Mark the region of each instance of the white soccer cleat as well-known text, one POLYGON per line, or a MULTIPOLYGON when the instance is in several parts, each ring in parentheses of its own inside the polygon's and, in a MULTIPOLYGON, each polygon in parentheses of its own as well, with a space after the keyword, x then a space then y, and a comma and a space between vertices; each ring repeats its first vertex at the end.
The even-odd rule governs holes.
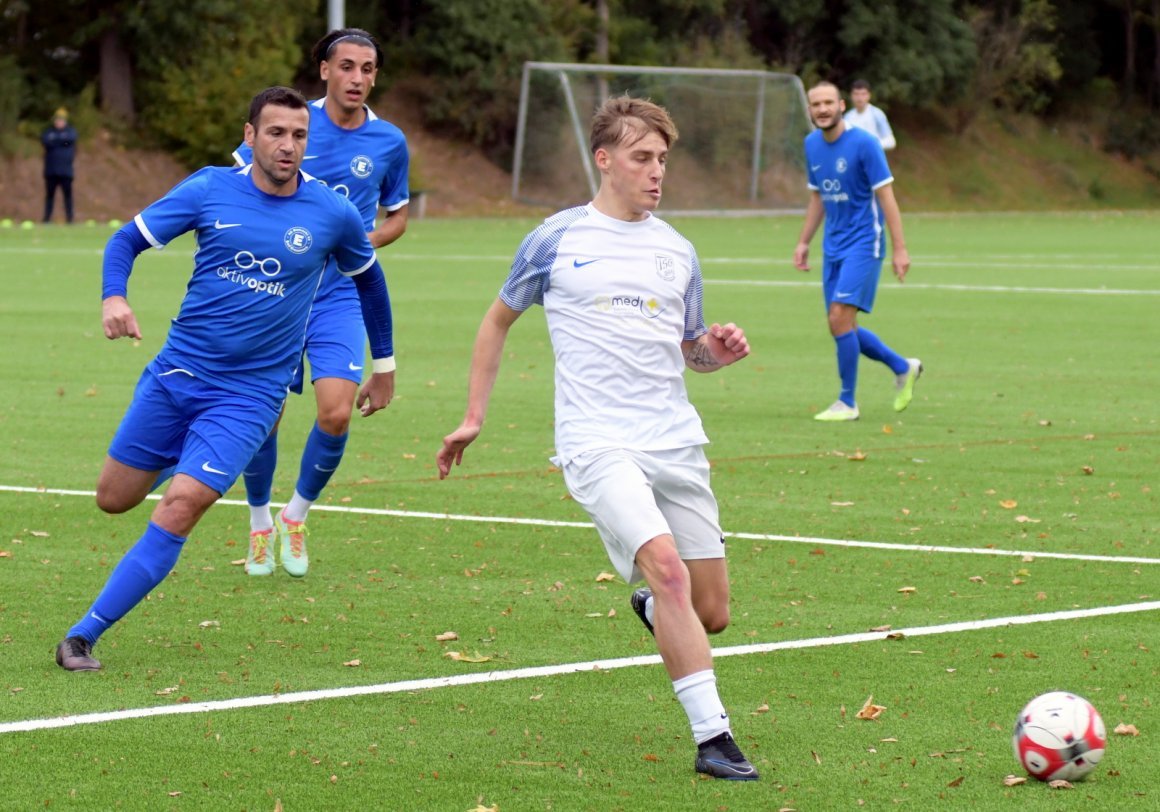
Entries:
POLYGON ((815 415, 814 419, 818 421, 827 422, 844 422, 858 420, 861 415, 857 406, 850 406, 839 400, 825 410, 815 415))

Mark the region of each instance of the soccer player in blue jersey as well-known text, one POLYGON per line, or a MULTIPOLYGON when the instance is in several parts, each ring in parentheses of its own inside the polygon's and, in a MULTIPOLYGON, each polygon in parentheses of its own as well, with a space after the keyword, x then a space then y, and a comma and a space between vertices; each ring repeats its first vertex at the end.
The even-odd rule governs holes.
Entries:
MULTIPOLYGON (((303 450, 295 492, 282 510, 274 517, 269 504, 277 461, 277 425, 243 473, 251 516, 250 546, 245 569, 251 576, 273 573, 275 549, 287 573, 299 577, 307 574, 306 521, 308 512, 341 463, 347 441, 352 409, 365 364, 365 335, 355 286, 331 265, 324 276, 308 324, 305 351, 315 395, 317 416, 303 450)), ((367 31, 355 28, 336 29, 318 41, 311 52, 326 86, 326 96, 310 103, 309 145, 302 168, 356 205, 375 249, 391 244, 403 234, 407 226, 409 157, 405 137, 399 128, 377 116, 365 103, 384 59, 380 45, 367 31), (380 207, 386 215, 376 228, 375 221, 380 207)), ((291 390, 299 394, 303 391, 304 371, 300 363, 291 390)), ((239 165, 248 162, 251 153, 244 144, 233 154, 239 165)))
POLYGON ((471 365, 467 410, 460 427, 445 437, 436 458, 441 480, 481 432, 508 332, 518 317, 535 303, 543 306, 556 361, 555 431, 556 459, 572 497, 590 514, 618 573, 630 584, 643 578, 649 587, 634 591, 630 604, 654 637, 697 744, 695 770, 719 779, 755 780, 759 775, 735 743, 718 691, 707 633, 722 631, 729 623, 729 583, 717 502, 711 489, 702 421, 687 397, 683 371, 713 372, 747 357, 750 347, 742 329, 731 323, 705 325, 702 308, 703 282, 694 246, 653 213, 659 203, 669 149, 678 133, 667 111, 653 103, 625 96, 607 100, 593 118, 589 145, 602 182, 592 203, 555 214, 527 236, 517 253, 509 275, 478 331, 471 365))
MULTIPOLYGON (((102 321, 107 338, 142 337, 127 296, 128 280, 136 256, 149 247, 161 247, 188 230, 197 232, 195 267, 180 308, 162 348, 142 374, 129 407, 113 439, 97 485, 97 505, 106 512, 122 513, 141 503, 166 468, 175 474, 141 537, 116 566, 93 604, 56 648, 56 663, 70 671, 99 670, 91 649, 102 634, 146 597, 170 573, 191 531, 208 508, 229 489, 274 426, 299 359, 313 297, 331 255, 357 287, 376 364, 393 360, 391 308, 385 280, 355 207, 299 170, 307 141, 309 115, 304 97, 289 88, 271 88, 255 96, 244 131, 255 160, 244 168, 207 167, 189 177, 112 236, 104 253, 102 321)), ((357 396, 364 415, 388 406, 394 394, 394 372, 373 373, 357 396)))
POLYGON ((903 411, 911 402, 915 384, 923 368, 919 359, 900 356, 875 334, 857 323, 858 312, 872 312, 885 251, 884 224, 891 236, 893 272, 902 283, 911 265, 903 233, 901 214, 893 192, 893 179, 878 138, 862 129, 846 126, 841 115, 844 108, 837 86, 822 81, 808 91, 809 112, 817 128, 804 141, 810 199, 793 260, 798 270, 809 271, 808 254, 810 241, 824 218, 825 224, 822 282, 829 327, 835 342, 841 390, 834 404, 815 415, 815 420, 833 422, 858 420, 860 413, 855 396, 860 354, 887 365, 895 377, 894 411, 903 411))

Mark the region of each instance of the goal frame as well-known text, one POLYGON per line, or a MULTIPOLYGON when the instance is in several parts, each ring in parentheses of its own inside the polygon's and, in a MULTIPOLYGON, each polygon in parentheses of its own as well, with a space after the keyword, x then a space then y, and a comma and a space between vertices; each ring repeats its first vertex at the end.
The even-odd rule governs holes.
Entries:
MULTIPOLYGON (((568 73, 603 74, 637 73, 647 75, 724 76, 755 79, 757 88, 753 127, 753 140, 749 182, 749 201, 758 201, 762 138, 764 130, 765 98, 765 82, 771 79, 781 82, 788 80, 796 89, 801 100, 808 131, 814 127, 808 113, 808 100, 802 80, 795 74, 743 69, 697 68, 527 61, 523 64, 513 159, 511 196, 514 201, 533 204, 538 203, 521 195, 521 185, 531 77, 533 71, 556 72, 561 84, 564 99, 591 196, 595 197, 599 187, 598 174, 587 146, 587 117, 582 117, 567 77, 568 73)), ((804 213, 804 207, 776 209, 756 209, 666 210, 665 215, 698 216, 769 216, 804 213)))

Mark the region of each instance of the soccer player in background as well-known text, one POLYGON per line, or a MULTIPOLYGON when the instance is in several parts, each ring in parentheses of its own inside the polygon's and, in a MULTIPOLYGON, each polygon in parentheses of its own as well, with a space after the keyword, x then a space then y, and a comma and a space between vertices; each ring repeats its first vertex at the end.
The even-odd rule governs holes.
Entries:
POLYGON ((877 136, 884 150, 893 150, 897 143, 885 113, 879 108, 870 103, 871 93, 869 84, 866 80, 858 79, 851 84, 850 97, 855 109, 846 111, 843 118, 847 126, 863 129, 877 136))
MULTIPOLYGON (((245 571, 252 576, 273 573, 275 549, 286 572, 297 577, 307 574, 306 521, 308 512, 336 471, 344 455, 354 402, 365 364, 365 333, 354 283, 335 269, 333 261, 324 276, 308 323, 305 350, 315 395, 317 415, 303 450, 295 492, 275 518, 269 505, 277 460, 277 425, 243 473, 251 516, 251 536, 245 571)), ((310 103, 309 147, 302 166, 305 171, 347 198, 359 209, 372 246, 379 248, 395 242, 407 229, 409 156, 405 137, 399 128, 377 116, 365 103, 384 59, 382 49, 372 35, 362 29, 346 28, 332 31, 316 43, 311 54, 326 85, 326 95, 310 103), (378 226, 374 225, 380 206, 386 215, 378 226)), ((302 394, 304 370, 300 362, 290 390, 302 394)), ((244 144, 233 154, 238 164, 245 164, 252 154, 244 144)))
POLYGON ((631 604, 655 639, 698 746, 694 770, 719 778, 751 781, 759 776, 733 740, 728 717, 718 694, 707 633, 722 631, 729 622, 729 588, 723 537, 703 446, 707 441, 699 416, 687 398, 683 371, 712 372, 747 357, 750 348, 742 329, 733 324, 705 326, 702 314, 703 283, 696 252, 688 241, 652 213, 659 204, 669 149, 677 138, 677 129, 666 111, 653 103, 625 96, 608 100, 595 113, 589 143, 602 183, 590 204, 558 212, 530 233, 520 246, 507 279, 478 330, 471 363, 466 414, 460 426, 445 438, 436 459, 441 480, 481 432, 507 334, 518 317, 533 304, 543 304, 555 357, 555 459, 572 497, 591 515, 617 572, 630 584, 643 578, 649 586, 633 593, 631 604))
MULTIPOLYGON (((112 236, 104 252, 102 322, 107 338, 142 337, 136 317, 127 300, 128 278, 137 255, 151 246, 159 248, 190 229, 197 233, 193 275, 163 348, 144 370, 126 413, 112 441, 97 486, 97 506, 109 513, 124 513, 142 502, 167 467, 175 474, 140 539, 117 564, 94 603, 56 648, 56 662, 69 671, 94 671, 102 666, 91 654, 99 637, 147 596, 171 572, 191 531, 209 507, 229 489, 276 422, 300 355, 307 320, 319 281, 332 254, 357 287, 375 360, 393 359, 390 302, 385 280, 356 208, 299 170, 307 142, 309 115, 304 97, 289 88, 270 88, 255 96, 244 131, 254 162, 242 168, 206 167, 184 180, 112 236)), ((357 400, 364 415, 388 406, 394 394, 394 372, 377 372, 363 386, 357 400)))
POLYGON ((808 91, 809 110, 816 128, 804 140, 810 198, 793 261, 798 270, 808 271, 809 242, 824 219, 822 284, 829 328, 835 342, 840 386, 839 398, 831 406, 815 415, 815 420, 833 422, 858 420, 860 413, 855 396, 860 354, 887 365, 895 376, 894 411, 904 411, 912 400, 915 383, 923 369, 920 359, 900 356, 872 332, 857 323, 858 312, 872 312, 885 251, 883 222, 891 235, 893 273, 902 283, 911 265, 903 233, 901 214, 893 192, 893 179, 878 139, 863 130, 846 126, 841 116, 843 106, 837 86, 822 81, 808 91))

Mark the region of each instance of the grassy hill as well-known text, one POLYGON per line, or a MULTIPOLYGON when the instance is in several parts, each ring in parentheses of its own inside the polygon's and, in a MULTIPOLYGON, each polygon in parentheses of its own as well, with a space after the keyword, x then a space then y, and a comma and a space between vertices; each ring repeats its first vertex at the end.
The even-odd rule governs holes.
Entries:
POLYGON ((903 120, 895 125, 899 146, 888 155, 896 180, 897 194, 905 211, 1071 210, 1099 208, 1154 208, 1160 205, 1160 175, 1155 165, 1141 160, 1129 161, 1098 149, 1098 139, 1080 124, 1063 129, 1030 116, 978 119, 959 136, 928 120, 903 120))
MULTIPOLYGON (((1020 211, 1160 208, 1160 159, 1128 161, 1100 150, 1098 138, 1080 124, 1061 129, 1030 116, 979 118, 961 134, 953 133, 934 117, 914 115, 893 121, 900 146, 888 155, 897 183, 896 192, 904 211, 1020 211)), ((511 202, 509 169, 489 163, 476 148, 423 130, 417 116, 403 100, 389 95, 376 108, 407 131, 414 168, 420 169, 427 197, 426 216, 466 216, 539 215, 545 212, 511 202)), ((156 198, 187 173, 185 169, 163 153, 122 149, 105 134, 83 141, 77 163, 76 204, 78 219, 125 219, 156 198)), ((0 218, 40 221, 43 196, 39 145, 29 142, 23 156, 0 160, 0 218)), ((58 198, 57 219, 62 219, 58 198)))

